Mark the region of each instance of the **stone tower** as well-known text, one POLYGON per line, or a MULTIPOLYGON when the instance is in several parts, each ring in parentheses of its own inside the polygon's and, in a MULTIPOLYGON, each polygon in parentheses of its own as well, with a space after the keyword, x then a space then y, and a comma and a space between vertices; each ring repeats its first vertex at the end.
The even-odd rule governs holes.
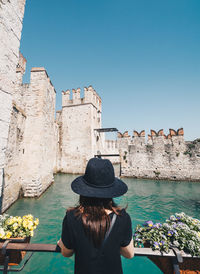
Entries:
POLYGON ((101 128, 101 99, 97 93, 92 86, 87 87, 89 88, 84 88, 84 96, 85 97, 81 98, 80 93, 80 89, 72 89, 72 99, 70 99, 70 90, 63 92, 62 97, 62 111, 57 112, 57 121, 59 125, 60 129, 59 158, 58 171, 68 173, 83 173, 86 165, 87 161, 96 154, 98 150, 102 147, 104 135, 98 133, 95 129, 101 128))

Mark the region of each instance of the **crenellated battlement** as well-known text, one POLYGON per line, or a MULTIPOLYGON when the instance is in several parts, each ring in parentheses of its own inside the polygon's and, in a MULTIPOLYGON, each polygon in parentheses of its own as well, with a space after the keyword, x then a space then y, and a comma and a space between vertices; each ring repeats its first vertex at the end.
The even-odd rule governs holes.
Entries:
POLYGON ((116 137, 121 138, 130 138, 130 134, 129 136, 128 131, 123 132, 125 133, 118 132, 117 134, 119 135, 116 137))
POLYGON ((92 86, 87 87, 84 88, 84 97, 81 98, 81 90, 80 88, 74 89, 73 88, 71 92, 69 89, 65 91, 62 91, 62 107, 72 106, 77 105, 86 104, 90 104, 94 105, 94 107, 101 111, 101 99, 100 97, 92 86), (71 98, 73 99, 70 99, 71 98))
MULTIPOLYGON (((183 128, 178 128, 180 129, 176 130, 170 128, 169 130, 169 134, 166 135, 165 136, 163 128, 158 131, 152 130, 151 128, 150 133, 149 135, 148 133, 148 141, 153 140, 159 139, 168 140, 174 139, 176 137, 182 137, 183 140, 184 132, 183 128)), ((135 138, 145 138, 145 130, 143 130, 140 132, 139 132, 135 130, 134 129, 132 138, 130 138, 128 131, 123 132, 125 133, 118 132, 118 138, 129 138, 133 140, 135 138)))

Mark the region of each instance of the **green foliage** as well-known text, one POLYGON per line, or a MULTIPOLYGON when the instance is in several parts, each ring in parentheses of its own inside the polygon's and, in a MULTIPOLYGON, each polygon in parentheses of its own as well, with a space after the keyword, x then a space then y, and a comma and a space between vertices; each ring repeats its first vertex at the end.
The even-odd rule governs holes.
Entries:
POLYGON ((147 150, 152 150, 153 149, 153 145, 147 144, 146 146, 147 150))
POLYGON ((190 150, 195 148, 195 144, 193 143, 189 144, 187 144, 188 149, 190 150))
POLYGON ((185 155, 189 155, 191 157, 192 156, 192 152, 190 150, 186 150, 183 154, 185 155))
POLYGON ((157 177, 158 176, 160 175, 160 172, 158 171, 153 171, 157 177))

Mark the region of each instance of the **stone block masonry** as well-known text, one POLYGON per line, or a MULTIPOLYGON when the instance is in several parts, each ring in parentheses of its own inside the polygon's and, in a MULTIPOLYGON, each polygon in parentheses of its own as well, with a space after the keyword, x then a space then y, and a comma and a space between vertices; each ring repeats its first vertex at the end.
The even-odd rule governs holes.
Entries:
POLYGON ((104 135, 97 134, 95 131, 96 128, 101 128, 101 99, 97 93, 92 86, 87 87, 89 88, 84 88, 84 96, 82 99, 80 96, 80 89, 72 89, 72 99, 70 99, 70 90, 63 92, 62 97, 62 111, 57 113, 57 119, 59 122, 60 127, 59 162, 59 171, 67 173, 76 173, 78 174, 83 173, 87 162, 91 157, 93 157, 102 146, 104 135))
POLYGON ((200 181, 200 138, 192 142, 188 142, 184 141, 184 133, 182 128, 176 131, 170 128, 168 136, 164 134, 163 130, 157 131, 151 130, 151 134, 148 137, 148 141, 145 140, 145 132, 138 133, 137 131, 134 131, 134 136, 130 137, 126 131, 124 134, 118 133, 118 140, 122 172, 122 176, 129 177, 143 178, 158 179, 177 180, 200 181))
POLYGON ((9 125, 11 120, 12 106, 12 93, 14 89, 14 85, 16 77, 16 66, 18 62, 20 41, 21 37, 22 23, 24 12, 25 0, 1 0, 0 3, 0 194, 2 191, 2 177, 3 169, 5 166, 5 156, 7 145, 8 139, 9 125))
POLYGON ((53 173, 56 154, 55 125, 55 120, 54 116, 55 112, 55 102, 56 92, 44 68, 32 68, 31 73, 31 78, 29 87, 24 95, 25 107, 25 112, 27 116, 23 142, 24 144, 22 158, 22 162, 23 170, 21 170, 21 183, 24 197, 38 197, 53 181, 53 173))
POLYGON ((17 200, 20 194, 26 197, 39 197, 48 187, 53 181, 53 173, 56 163, 57 137, 58 130, 55 121, 55 102, 56 92, 44 68, 32 68, 30 84, 23 84, 22 80, 26 67, 26 60, 20 53, 16 71, 16 77, 15 88, 12 95, 12 109, 11 120, 9 127, 8 142, 6 152, 5 175, 5 181, 3 195, 2 211, 5 211, 13 202, 17 200))

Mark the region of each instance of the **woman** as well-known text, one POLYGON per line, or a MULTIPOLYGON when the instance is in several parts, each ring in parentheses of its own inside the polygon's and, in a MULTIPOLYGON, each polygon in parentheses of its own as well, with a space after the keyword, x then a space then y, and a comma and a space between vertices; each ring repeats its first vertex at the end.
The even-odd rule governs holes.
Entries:
POLYGON ((74 192, 80 195, 79 205, 73 208, 67 210, 66 216, 63 221, 62 236, 58 243, 61 249, 62 256, 69 257, 75 253, 75 274, 118 274, 122 273, 121 259, 120 254, 127 258, 132 258, 134 254, 131 222, 130 217, 124 209, 120 209, 113 201, 112 198, 120 196, 127 192, 128 189, 125 183, 115 177, 113 167, 110 161, 97 158, 92 158, 88 162, 84 176, 80 176, 73 181, 71 187, 74 192))

